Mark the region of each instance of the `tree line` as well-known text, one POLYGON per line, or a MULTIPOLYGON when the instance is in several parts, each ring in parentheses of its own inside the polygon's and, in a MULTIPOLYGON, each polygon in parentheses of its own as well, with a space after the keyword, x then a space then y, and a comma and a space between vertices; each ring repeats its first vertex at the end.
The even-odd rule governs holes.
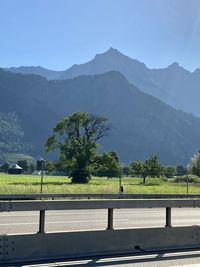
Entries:
MULTIPOLYGON (((157 177, 164 176, 171 177, 175 175, 182 175, 186 174, 188 170, 196 175, 200 176, 200 152, 193 157, 189 167, 187 168, 181 165, 176 167, 172 166, 163 166, 160 161, 157 155, 150 155, 145 161, 135 160, 131 164, 121 166, 119 158, 116 152, 114 151, 105 152, 101 154, 98 152, 99 146, 98 141, 110 134, 111 127, 106 118, 92 115, 85 112, 77 112, 60 120, 53 129, 52 133, 48 138, 45 144, 46 152, 57 151, 59 156, 58 161, 45 161, 44 169, 48 172, 58 171, 64 173, 72 178, 72 183, 88 183, 92 174, 100 177, 105 176, 109 178, 116 177, 120 177, 121 175, 142 177, 144 184, 147 177, 157 177)), ((21 160, 16 163, 27 173, 31 173, 35 170, 41 170, 41 162, 37 160, 37 165, 30 164, 25 160, 21 160)), ((0 171, 6 172, 9 167, 8 163, 6 163, 0 167, 0 171)))

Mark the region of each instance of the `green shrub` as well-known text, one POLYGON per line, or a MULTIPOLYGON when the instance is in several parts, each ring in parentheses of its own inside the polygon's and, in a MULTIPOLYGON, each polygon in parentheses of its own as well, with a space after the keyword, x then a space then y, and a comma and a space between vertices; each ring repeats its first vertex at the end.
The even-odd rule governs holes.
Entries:
POLYGON ((199 178, 195 176, 188 176, 188 178, 187 178, 186 174, 185 176, 177 176, 174 181, 176 183, 187 183, 187 179, 189 183, 200 183, 200 178, 199 178))

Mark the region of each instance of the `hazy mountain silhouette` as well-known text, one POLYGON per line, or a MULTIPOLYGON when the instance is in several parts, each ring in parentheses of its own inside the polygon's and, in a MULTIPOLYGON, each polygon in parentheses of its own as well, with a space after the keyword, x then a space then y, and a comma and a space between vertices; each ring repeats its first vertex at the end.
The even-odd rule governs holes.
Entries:
POLYGON ((112 125, 113 129, 109 137, 102 140, 102 150, 114 150, 118 152, 122 161, 127 162, 137 159, 144 159, 151 154, 154 153, 158 155, 165 164, 174 164, 187 163, 189 159, 200 147, 200 119, 181 111, 178 111, 154 97, 144 93, 129 83, 121 73, 113 71, 103 74, 91 76, 80 76, 76 78, 65 80, 59 80, 49 81, 42 77, 34 75, 13 74, 0 69, 0 112, 16 112, 23 130, 25 140, 33 146, 33 152, 35 156, 40 155, 43 148, 44 141, 50 133, 57 120, 76 111, 85 111, 94 114, 108 117, 112 125))
POLYGON ((58 78, 62 75, 62 71, 55 71, 43 68, 44 67, 36 66, 19 66, 21 67, 17 67, 5 68, 5 70, 15 73, 28 74, 34 74, 42 76, 48 79, 49 80, 60 79, 58 78))
POLYGON ((7 70, 23 73, 32 73, 44 76, 48 79, 66 79, 76 77, 82 75, 101 74, 109 71, 116 70, 122 73, 130 83, 132 83, 142 90, 142 91, 157 97, 163 101, 179 109, 196 114, 196 115, 200 116, 199 100, 200 96, 200 92, 199 88, 200 82, 200 70, 198 69, 193 72, 189 72, 177 64, 179 63, 174 63, 167 67, 162 69, 150 69, 146 67, 146 65, 136 60, 124 55, 117 50, 112 48, 109 49, 109 50, 101 54, 97 54, 94 59, 86 63, 78 65, 76 64, 65 71, 58 72, 52 71, 40 67, 32 68, 34 67, 13 68, 7 70))

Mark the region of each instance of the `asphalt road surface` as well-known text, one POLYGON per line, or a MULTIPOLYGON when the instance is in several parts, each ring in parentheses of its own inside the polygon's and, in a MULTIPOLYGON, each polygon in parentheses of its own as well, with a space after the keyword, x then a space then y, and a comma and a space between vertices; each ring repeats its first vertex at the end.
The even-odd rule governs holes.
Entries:
MULTIPOLYGON (((71 231, 106 229, 107 225, 107 210, 71 210, 67 211, 47 211, 46 213, 45 232, 71 231)), ((114 210, 114 229, 125 228, 138 228, 159 227, 163 227, 165 224, 165 209, 122 209, 118 210, 114 210)), ((0 234, 27 233, 34 233, 38 231, 39 212, 4 212, 0 214, 0 234)), ((172 226, 200 225, 200 208, 192 209, 186 209, 180 208, 178 209, 172 209, 172 226)))
POLYGON ((200 252, 195 252, 197 253, 192 252, 194 253, 182 253, 160 255, 152 255, 146 256, 128 257, 108 259, 102 259, 82 261, 67 262, 47 264, 37 265, 25 265, 22 267, 67 267, 72 266, 76 267, 85 266, 85 267, 90 266, 103 267, 107 266, 114 267, 123 267, 121 266, 128 267, 199 267, 200 265, 200 252))
MULTIPOLYGON (((73 266, 77 267, 82 266, 117 266, 152 267, 167 267, 172 266, 176 267, 180 266, 185 267, 200 267, 200 251, 193 252, 173 254, 157 255, 127 257, 123 258, 105 259, 90 260, 59 263, 52 263, 37 265, 37 267, 68 266, 73 266)), ((47 211, 46 213, 45 232, 71 231, 94 230, 107 228, 107 210, 71 210, 69 211, 47 211)), ((118 210, 114 210, 114 229, 131 228, 138 228, 161 227, 165 227, 165 209, 122 209, 118 210)), ((4 212, 0 214, 0 234, 34 233, 38 232, 39 212, 4 212)), ((172 226, 179 226, 200 225, 200 209, 185 209, 181 208, 179 209, 172 209, 172 226)), ((24 267, 28 265, 20 265, 24 267)))

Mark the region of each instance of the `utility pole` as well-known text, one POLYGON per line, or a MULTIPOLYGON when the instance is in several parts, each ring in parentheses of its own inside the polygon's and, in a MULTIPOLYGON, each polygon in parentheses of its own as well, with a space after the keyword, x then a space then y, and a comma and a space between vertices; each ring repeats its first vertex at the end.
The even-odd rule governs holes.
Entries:
POLYGON ((45 162, 44 158, 40 157, 41 167, 41 176, 40 191, 41 195, 43 192, 43 180, 44 166, 44 162, 45 162))
POLYGON ((123 175, 121 165, 120 167, 120 171, 119 184, 119 194, 123 194, 124 190, 123 181, 123 175))
POLYGON ((189 192, 189 176, 187 171, 187 195, 189 192))

